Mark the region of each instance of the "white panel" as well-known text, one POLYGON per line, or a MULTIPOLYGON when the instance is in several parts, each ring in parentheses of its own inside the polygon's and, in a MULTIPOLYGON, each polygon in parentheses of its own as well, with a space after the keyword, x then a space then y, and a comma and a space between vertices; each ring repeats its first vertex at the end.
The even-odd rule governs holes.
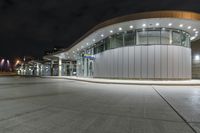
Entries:
POLYGON ((107 76, 108 78, 111 77, 111 60, 112 60, 111 56, 111 52, 109 50, 105 51, 107 52, 107 76))
POLYGON ((114 54, 113 50, 109 50, 110 54, 110 66, 111 72, 110 70, 111 74, 111 75, 109 76, 113 78, 114 76, 114 54))
POLYGON ((141 78, 141 46, 135 46, 135 50, 134 54, 135 52, 134 58, 135 56, 135 62, 134 65, 135 63, 135 68, 134 73, 135 71, 134 76, 136 78, 141 78))
POLYGON ((173 62, 173 77, 177 79, 179 74, 178 75, 179 71, 178 68, 179 70, 178 58, 178 46, 173 46, 174 59, 173 62))
POLYGON ((118 49, 118 78, 122 78, 123 76, 123 47, 119 48, 118 49))
POLYGON ((183 66, 183 77, 186 77, 187 76, 186 72, 187 74, 186 70, 187 72, 186 67, 186 61, 187 63, 186 58, 186 53, 185 55, 186 48, 182 48, 182 54, 183 60, 182 58, 183 66))
POLYGON ((142 54, 141 62, 142 60, 142 62, 141 66, 142 65, 141 69, 142 68, 141 74, 142 72, 141 77, 141 78, 145 78, 144 79, 148 78, 147 73, 148 75, 148 68, 147 70, 148 64, 148 59, 147 61, 148 57, 147 59, 148 53, 148 46, 141 46, 142 52, 141 56, 142 54))
POLYGON ((124 47, 123 50, 123 78, 128 78, 129 74, 128 75, 129 65, 128 67, 129 63, 128 65, 129 61, 128 63, 129 59, 128 55, 129 57, 129 53, 128 48, 130 47, 124 47))
POLYGON ((168 77, 169 79, 173 79, 173 58, 174 60, 173 49, 174 47, 169 45, 168 48, 168 77))
POLYGON ((103 67, 104 71, 104 77, 108 78, 107 77, 108 73, 108 52, 106 51, 103 52, 104 60, 104 69, 103 67))
POLYGON ((181 46, 179 46, 178 54, 180 55, 178 55, 179 59, 178 61, 179 65, 179 78, 183 78, 183 73, 182 75, 183 71, 183 64, 182 59, 183 61, 182 52, 183 47, 181 46))
POLYGON ((113 60, 114 58, 113 62, 114 60, 113 66, 114 64, 113 68, 114 72, 114 77, 117 78, 118 74, 118 49, 113 49, 114 54, 113 55, 113 60))
POLYGON ((99 64, 98 71, 99 69, 98 74, 99 76, 97 77, 101 77, 102 75, 102 69, 101 71, 102 67, 102 64, 103 60, 99 52, 98 56, 99 54, 99 59, 98 66, 99 64))
POLYGON ((191 78, 191 49, 187 49, 186 52, 187 50, 186 54, 187 52, 187 58, 186 58, 188 63, 187 64, 187 78, 191 78))
POLYGON ((161 77, 160 63, 160 59, 161 61, 160 56, 160 45, 156 45, 154 46, 155 48, 155 61, 154 59, 155 63, 155 78, 158 79, 161 77))
POLYGON ((128 58, 129 71, 128 69, 129 73, 129 78, 135 78, 134 76, 135 64, 134 66, 135 59, 134 54, 135 56, 134 52, 135 54, 134 48, 135 50, 135 46, 130 46, 132 47, 126 47, 128 48, 129 60, 128 58))
POLYGON ((154 53, 155 53, 154 49, 154 45, 150 45, 152 46, 148 46, 148 77, 149 79, 153 79, 154 77, 154 67, 155 69, 154 60, 154 53))
POLYGON ((167 64, 168 61, 168 54, 167 56, 168 52, 167 54, 168 46, 166 45, 161 45, 161 77, 162 79, 166 79, 168 77, 167 73, 168 75, 168 67, 167 69, 168 63, 167 64))

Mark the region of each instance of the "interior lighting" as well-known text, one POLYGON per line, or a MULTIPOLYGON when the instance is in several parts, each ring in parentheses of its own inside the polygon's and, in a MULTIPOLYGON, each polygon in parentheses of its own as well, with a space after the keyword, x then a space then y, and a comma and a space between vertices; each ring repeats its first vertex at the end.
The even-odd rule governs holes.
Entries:
POLYGON ((191 26, 188 26, 188 29, 191 29, 191 26))
POLYGON ((168 26, 172 26, 172 23, 169 23, 168 26))
POLYGON ((180 24, 179 27, 183 27, 183 24, 180 24))
POLYGON ((146 27, 146 24, 141 25, 144 27, 146 27))

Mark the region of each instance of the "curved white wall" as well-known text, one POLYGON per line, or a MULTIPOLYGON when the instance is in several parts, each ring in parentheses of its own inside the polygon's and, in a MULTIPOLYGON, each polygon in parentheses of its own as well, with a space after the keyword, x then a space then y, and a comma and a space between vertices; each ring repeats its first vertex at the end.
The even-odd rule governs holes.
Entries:
POLYGON ((191 79, 191 49, 186 47, 179 46, 173 45, 155 45, 143 46, 135 45, 133 46, 122 47, 105 51, 101 53, 95 55, 94 68, 94 77, 107 78, 121 78, 142 79, 191 79))

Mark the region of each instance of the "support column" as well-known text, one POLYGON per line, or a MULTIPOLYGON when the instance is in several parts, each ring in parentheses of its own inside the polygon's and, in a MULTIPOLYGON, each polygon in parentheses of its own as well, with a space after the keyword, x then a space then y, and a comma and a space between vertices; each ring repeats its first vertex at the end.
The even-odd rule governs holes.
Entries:
POLYGON ((62 76, 62 60, 63 59, 59 58, 58 65, 59 69, 58 67, 58 76, 62 76))
POLYGON ((70 72, 70 76, 73 76, 73 69, 72 62, 71 60, 69 66, 70 72))
POLYGON ((169 43, 172 44, 173 39, 172 34, 172 30, 170 30, 169 34, 170 32, 169 39, 169 43))
POLYGON ((50 72, 50 76, 53 76, 53 68, 54 62, 55 61, 51 60, 50 72))
POLYGON ((40 72, 39 64, 38 62, 36 65, 36 76, 39 76, 39 70, 40 72))
POLYGON ((40 76, 43 76, 43 64, 41 64, 40 67, 40 76))

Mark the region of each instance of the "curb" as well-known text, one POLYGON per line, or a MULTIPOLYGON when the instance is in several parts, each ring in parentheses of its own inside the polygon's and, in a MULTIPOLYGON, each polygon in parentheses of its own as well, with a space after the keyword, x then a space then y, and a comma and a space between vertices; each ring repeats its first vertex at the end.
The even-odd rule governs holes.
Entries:
POLYGON ((41 76, 41 78, 45 78, 58 79, 64 79, 76 81, 80 81, 84 82, 93 83, 108 84, 115 84, 130 85, 151 85, 166 86, 200 86, 200 82, 199 84, 197 83, 169 83, 165 84, 159 83, 139 83, 135 82, 137 83, 125 82, 127 83, 123 82, 125 83, 121 82, 114 82, 110 81, 106 82, 102 81, 97 81, 82 79, 69 78, 65 77, 55 77, 45 76, 41 76))

